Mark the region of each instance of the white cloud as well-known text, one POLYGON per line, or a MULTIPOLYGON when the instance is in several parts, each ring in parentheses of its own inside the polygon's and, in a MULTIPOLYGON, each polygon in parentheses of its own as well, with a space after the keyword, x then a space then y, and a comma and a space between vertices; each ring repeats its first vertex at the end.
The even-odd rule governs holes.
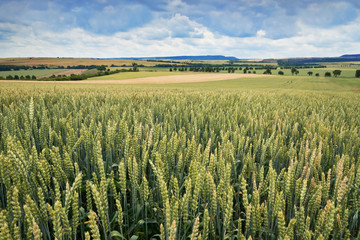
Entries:
POLYGON ((264 29, 258 30, 256 36, 243 38, 226 36, 212 31, 203 25, 181 14, 176 14, 170 18, 158 18, 142 27, 106 36, 92 33, 81 28, 70 28, 64 31, 50 31, 45 29, 42 24, 35 23, 31 25, 0 23, 0 35, 5 36, 0 41, 1 57, 33 56, 46 57, 52 56, 57 57, 131 57, 154 56, 213 54, 220 54, 234 56, 241 58, 301 57, 310 56, 334 56, 346 53, 354 53, 354 49, 360 49, 360 38, 358 34, 360 30, 360 17, 346 25, 337 26, 327 29, 320 29, 315 26, 308 25, 300 21, 297 24, 298 33, 292 37, 277 39, 270 39, 264 29), (12 34, 4 34, 7 32, 12 34))
POLYGON ((262 30, 258 30, 256 34, 256 36, 260 38, 265 37, 266 33, 266 31, 265 31, 261 29, 262 30))

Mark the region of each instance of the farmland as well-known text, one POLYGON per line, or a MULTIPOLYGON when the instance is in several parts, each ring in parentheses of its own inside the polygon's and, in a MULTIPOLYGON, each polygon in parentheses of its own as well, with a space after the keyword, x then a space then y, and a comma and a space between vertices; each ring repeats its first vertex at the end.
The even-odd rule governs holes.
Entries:
MULTIPOLYGON (((153 66, 164 62, 156 61, 131 60, 121 59, 108 59, 86 58, 2 58, 0 61, 0 65, 21 65, 34 66, 45 65, 51 67, 55 67, 64 66, 62 67, 81 65, 107 65, 109 66, 113 64, 121 66, 122 65, 130 65, 135 62, 139 65, 149 66, 153 66)), ((170 62, 166 64, 171 64, 170 62)))
POLYGON ((360 0, 304 1, 264 0, 242 1, 138 0, 134 1, 96 0, 76 1, 42 0, 0 0, 0 240, 360 240, 360 0))
MULTIPOLYGON (((45 82, 31 83, 0 83, 0 209, 1 233, 3 238, 66 239, 131 239, 262 239, 355 239, 359 237, 360 181, 360 122, 358 113, 360 96, 354 89, 360 87, 358 79, 317 77, 264 76, 257 78, 243 78, 210 82, 145 85, 92 84, 91 82, 66 84, 45 82)), ((176 76, 187 78, 185 74, 176 76)))
MULTIPOLYGON (((308 72, 312 72, 312 74, 314 77, 317 72, 320 76, 324 76, 326 72, 330 72, 332 76, 333 75, 333 71, 336 70, 341 70, 341 75, 339 76, 343 77, 354 78, 356 70, 357 69, 347 68, 337 68, 334 67, 330 68, 322 68, 318 69, 316 68, 312 68, 298 69, 299 73, 298 72, 298 76, 308 76, 308 72)), ((279 71, 283 71, 284 73, 284 75, 288 75, 288 76, 292 75, 291 70, 292 69, 281 69, 279 70, 273 70, 273 74, 278 74, 279 71)))
POLYGON ((173 75, 182 75, 191 74, 188 72, 178 72, 170 73, 169 71, 149 72, 139 71, 141 72, 127 72, 110 75, 103 76, 91 78, 91 79, 88 80, 93 80, 97 81, 98 80, 118 80, 133 79, 149 77, 157 77, 173 75))
POLYGON ((64 71, 64 69, 37 69, 35 70, 26 70, 8 71, 0 71, 0 76, 5 78, 6 76, 10 75, 15 76, 13 75, 23 76, 30 75, 30 76, 34 75, 34 76, 38 77, 46 75, 50 75, 59 73, 64 71))

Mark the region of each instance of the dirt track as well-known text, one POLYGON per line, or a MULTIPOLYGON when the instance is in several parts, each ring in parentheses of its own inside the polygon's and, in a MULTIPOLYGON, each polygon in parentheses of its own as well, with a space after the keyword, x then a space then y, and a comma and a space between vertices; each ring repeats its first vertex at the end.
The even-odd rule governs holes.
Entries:
MULTIPOLYGON (((210 73, 208 74, 200 74, 178 75, 162 76, 154 77, 136 78, 132 79, 116 80, 93 80, 69 81, 44 81, 44 83, 63 83, 68 84, 72 83, 81 84, 159 84, 182 83, 201 82, 214 81, 227 80, 231 79, 244 78, 253 78, 264 77, 264 75, 258 74, 243 74, 235 73, 231 74, 225 73, 210 73)), ((33 83, 37 82, 38 83, 42 81, 28 81, 6 80, 1 80, 0 82, 29 82, 33 83)), ((270 74, 265 76, 271 76, 270 74)))

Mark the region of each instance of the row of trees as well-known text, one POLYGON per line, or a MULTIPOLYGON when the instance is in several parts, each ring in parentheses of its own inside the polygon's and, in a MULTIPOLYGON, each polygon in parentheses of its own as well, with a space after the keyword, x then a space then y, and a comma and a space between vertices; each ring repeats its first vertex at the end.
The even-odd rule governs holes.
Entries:
POLYGON ((37 77, 34 75, 30 76, 30 75, 23 76, 22 74, 21 76, 17 75, 11 76, 13 75, 9 75, 5 77, 5 78, 1 76, 0 75, 0 80, 5 80, 3 79, 10 80, 35 80, 37 77))
POLYGON ((293 66, 289 65, 287 66, 279 65, 280 67, 280 69, 290 69, 296 67, 294 68, 301 69, 316 68, 327 68, 327 66, 321 65, 301 65, 297 66, 291 65, 293 66))
POLYGON ((112 71, 109 69, 106 70, 106 68, 100 67, 97 70, 99 71, 96 73, 92 73, 78 74, 80 75, 74 74, 69 75, 71 76, 60 75, 56 76, 54 75, 50 76, 52 77, 40 79, 46 81, 60 81, 79 80, 84 80, 93 77, 101 76, 105 75, 109 75, 118 73, 123 72, 137 72, 138 70, 137 65, 134 65, 133 68, 125 69, 117 69, 113 71, 112 71))
POLYGON ((22 69, 26 70, 31 68, 30 66, 26 66, 20 65, 22 66, 12 65, 0 65, 0 71, 5 71, 18 70, 22 70, 22 69))
MULTIPOLYGON (((200 72, 219 72, 222 70, 227 70, 229 74, 230 73, 234 73, 237 70, 243 70, 243 73, 256 73, 256 71, 250 71, 255 68, 250 67, 252 68, 247 67, 243 69, 240 66, 239 68, 233 67, 215 67, 207 66, 205 67, 191 67, 190 66, 189 71, 200 72)), ((340 70, 335 70, 331 72, 325 72, 324 76, 326 77, 330 77, 332 76, 337 77, 341 75, 342 71, 340 70)), ((174 68, 170 68, 169 71, 188 71, 188 67, 183 67, 179 68, 175 67, 174 68)), ((291 70, 292 75, 297 75, 299 74, 299 70, 297 68, 293 67, 291 70)), ((270 68, 266 68, 266 70, 262 73, 271 75, 272 74, 271 70, 273 70, 270 68)), ((355 76, 355 77, 360 78, 360 70, 357 70, 355 76)), ((314 72, 310 71, 306 72, 309 76, 313 76, 314 72)), ((280 70, 278 73, 280 75, 284 75, 284 72, 280 70)), ((315 76, 319 77, 320 75, 319 73, 315 73, 315 76)))
MULTIPOLYGON (((334 77, 337 77, 341 75, 342 71, 340 70, 334 70, 332 73, 334 77)), ((291 70, 292 75, 298 75, 299 73, 299 71, 295 68, 293 67, 291 70)), ((331 77, 331 72, 325 72, 324 76, 327 77, 331 77)), ((312 71, 307 72, 308 75, 311 76, 314 74, 312 71)), ((279 71, 278 74, 280 75, 284 75, 284 72, 283 71, 279 71)), ((316 73, 315 76, 320 76, 320 74, 318 73, 316 73)), ((359 73, 356 73, 360 76, 360 70, 356 70, 358 71, 357 72, 359 71, 359 73)))
POLYGON ((270 69, 276 69, 271 67, 265 68, 261 67, 257 68, 253 67, 234 67, 230 66, 226 67, 221 67, 208 65, 206 66, 201 66, 181 67, 173 67, 169 68, 169 70, 170 72, 175 71, 185 71, 204 72, 215 72, 226 71, 229 73, 233 73, 238 70, 241 71, 243 71, 243 73, 255 73, 257 72, 253 70, 270 69))
MULTIPOLYGON (((23 65, 0 65, 0 71, 14 71, 23 70, 40 69, 47 69, 50 68, 46 65, 31 66, 23 65)), ((63 67, 58 67, 61 68, 65 68, 63 67)))

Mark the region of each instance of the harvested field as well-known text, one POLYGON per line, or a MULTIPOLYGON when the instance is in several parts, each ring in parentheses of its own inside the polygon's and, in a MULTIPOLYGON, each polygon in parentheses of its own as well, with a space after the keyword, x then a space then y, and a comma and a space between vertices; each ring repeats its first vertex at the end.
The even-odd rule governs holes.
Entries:
MULTIPOLYGON (((0 65, 16 65, 37 66, 41 65, 54 66, 62 66, 67 67, 65 66, 88 65, 105 65, 109 66, 113 64, 119 66, 124 65, 131 66, 133 62, 139 65, 150 66, 154 66, 158 64, 164 64, 164 62, 150 61, 139 60, 125 59, 106 59, 84 58, 0 58, 0 65)), ((166 62, 166 64, 177 65, 174 63, 170 63, 166 62)))
POLYGON ((38 77, 38 79, 44 78, 48 78, 52 76, 53 75, 57 76, 59 75, 63 75, 70 76, 72 74, 77 74, 77 75, 81 74, 86 71, 88 70, 86 69, 69 69, 67 70, 63 70, 65 71, 58 72, 54 74, 49 74, 38 77))
MULTIPOLYGON (((79 81, 62 81, 64 82, 56 81, 46 81, 48 82, 67 83, 65 84, 72 83, 95 84, 161 84, 182 83, 201 82, 216 81, 233 79, 242 78, 255 78, 264 77, 264 75, 258 74, 229 74, 225 73, 213 74, 203 74, 199 74, 177 75, 165 76, 149 77, 129 79, 117 80, 91 80, 91 79, 79 81)), ((38 81, 31 81, 1 80, 0 82, 40 82, 38 81)), ((266 75, 270 77, 273 75, 266 75)))

